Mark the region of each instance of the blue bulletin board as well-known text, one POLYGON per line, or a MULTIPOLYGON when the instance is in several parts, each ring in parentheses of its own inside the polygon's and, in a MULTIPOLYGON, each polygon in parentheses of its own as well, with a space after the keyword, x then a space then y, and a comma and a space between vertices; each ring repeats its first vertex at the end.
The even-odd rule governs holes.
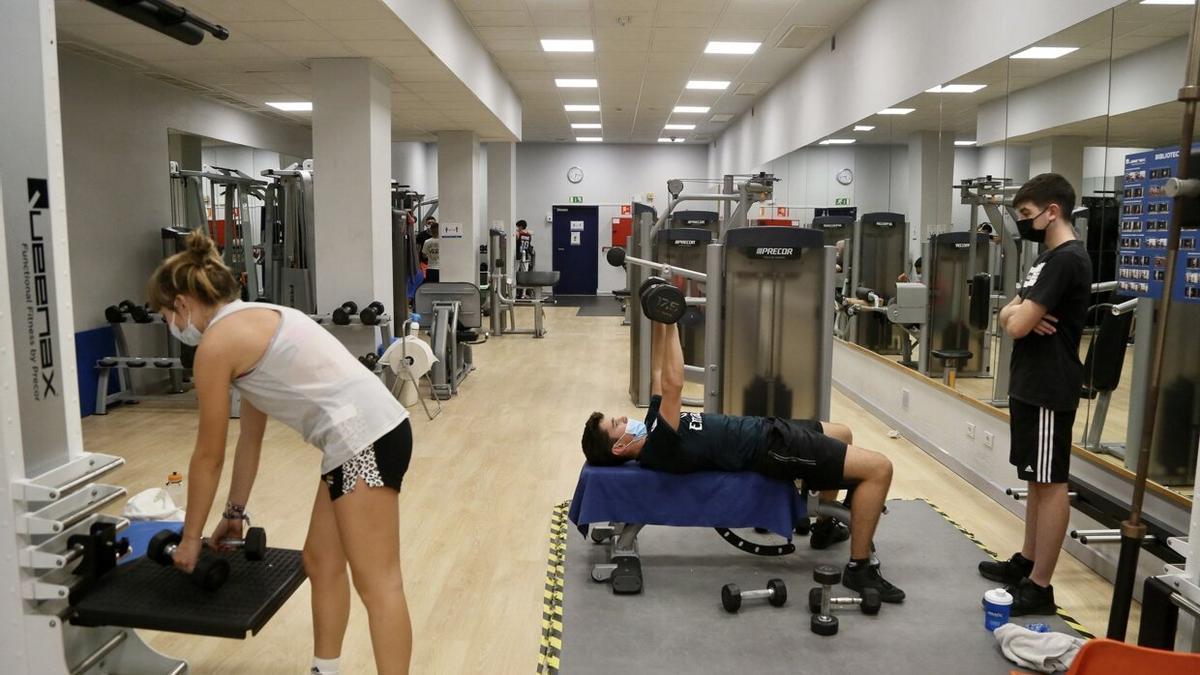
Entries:
MULTIPOLYGON (((1125 159, 1124 191, 1122 196, 1117 277, 1119 292, 1123 295, 1162 299, 1166 264, 1167 233, 1175 202, 1164 193, 1163 184, 1178 171, 1179 148, 1174 146, 1127 155, 1125 159)), ((1185 213, 1187 220, 1182 224, 1176 284, 1171 290, 1174 301, 1200 303, 1200 220, 1185 213)), ((1193 155, 1200 150, 1200 143, 1193 146, 1193 155)))

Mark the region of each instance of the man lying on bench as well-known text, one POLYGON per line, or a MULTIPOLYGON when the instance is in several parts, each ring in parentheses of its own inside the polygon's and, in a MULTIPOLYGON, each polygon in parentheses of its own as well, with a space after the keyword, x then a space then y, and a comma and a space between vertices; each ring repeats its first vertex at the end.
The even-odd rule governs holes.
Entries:
MULTIPOLYGON (((674 473, 720 470, 756 472, 770 478, 788 481, 804 480, 809 488, 823 491, 822 500, 833 501, 839 488, 853 486, 850 533, 851 552, 842 583, 859 592, 868 587, 878 589, 884 602, 900 603, 906 594, 881 576, 878 562, 872 562, 871 543, 892 479, 892 463, 881 454, 852 445, 851 431, 843 425, 811 420, 790 420, 770 417, 730 416, 680 411, 685 367, 676 324, 652 323, 651 401, 644 425, 624 417, 609 417, 600 412, 592 413, 585 426, 581 444, 588 463, 597 466, 613 466, 637 459, 643 468, 674 473)), ((832 531, 836 523, 819 521, 814 527, 832 531)), ((838 538, 834 535, 825 535, 827 542, 838 538)))

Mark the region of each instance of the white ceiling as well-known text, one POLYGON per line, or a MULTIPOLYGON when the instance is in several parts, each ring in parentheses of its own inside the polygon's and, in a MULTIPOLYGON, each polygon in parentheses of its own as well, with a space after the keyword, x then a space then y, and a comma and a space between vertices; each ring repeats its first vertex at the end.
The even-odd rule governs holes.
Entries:
POLYGON ((231 32, 227 42, 207 36, 199 46, 188 46, 83 0, 55 0, 60 45, 250 110, 311 125, 310 113, 282 113, 265 106, 265 101, 312 100, 309 59, 332 57, 371 57, 392 73, 393 137, 397 140, 432 140, 435 130, 476 130, 483 139, 510 137, 506 129, 474 95, 411 32, 381 0, 183 0, 179 3, 206 19, 225 26, 231 32))
MULTIPOLYGON (((906 143, 908 134, 917 130, 942 131, 963 140, 974 139, 977 113, 981 104, 1093 64, 1111 59, 1119 59, 1187 34, 1190 30, 1193 7, 1146 5, 1130 1, 1037 42, 1036 46, 1076 46, 1079 50, 1054 60, 1001 59, 955 79, 951 83, 986 84, 986 88, 972 94, 919 94, 894 106, 916 108, 912 114, 896 117, 873 115, 857 123, 876 126, 873 132, 852 132, 852 125, 831 136, 856 138, 865 143, 906 143)), ((1009 141, 1021 143, 1044 137, 1066 135, 1086 137, 1088 142, 1112 146, 1155 146, 1174 141, 1178 131, 1179 108, 1174 103, 1142 109, 1116 117, 1095 119, 1045 130, 1009 141)), ((1163 77, 1183 77, 1181 73, 1166 73, 1163 77)))
POLYGON ((726 123, 709 121, 714 114, 738 115, 796 65, 868 0, 454 0, 522 98, 524 141, 571 141, 576 135, 569 123, 602 122, 602 135, 592 130, 577 130, 579 136, 603 135, 605 142, 655 142, 659 137, 671 135, 705 143, 723 130, 726 123), (545 38, 589 38, 595 40, 595 53, 545 53, 538 42, 545 38), (763 42, 755 55, 711 55, 702 53, 709 40, 763 42), (795 25, 821 27, 803 48, 777 47, 778 41, 795 25), (598 89, 559 89, 554 84, 555 77, 597 78, 598 89), (731 80, 726 91, 686 91, 687 80, 731 80), (570 103, 600 104, 601 113, 566 113, 563 106, 570 103), (712 108, 708 114, 671 114, 675 105, 700 105, 712 108), (663 131, 666 123, 695 123, 695 131, 663 131), (753 94, 733 93, 742 85, 753 94))

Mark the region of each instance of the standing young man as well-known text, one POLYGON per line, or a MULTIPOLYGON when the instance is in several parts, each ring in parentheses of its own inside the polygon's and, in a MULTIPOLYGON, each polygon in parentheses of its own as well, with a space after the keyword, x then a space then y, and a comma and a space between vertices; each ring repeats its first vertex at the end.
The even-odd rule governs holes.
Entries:
POLYGON ((1084 244, 1076 238, 1071 218, 1076 194, 1067 180, 1058 174, 1043 173, 1026 182, 1014 197, 1019 234, 1025 241, 1044 242, 1044 250, 1035 261, 1016 296, 999 313, 999 324, 1014 340, 1010 372, 1010 462, 1016 466, 1018 477, 1028 482, 1024 546, 1007 561, 979 563, 979 572, 986 578, 1011 585, 1014 598, 1012 615, 1055 614, 1056 608, 1051 581, 1068 523, 1070 506, 1067 493, 1072 429, 1082 383, 1083 369, 1078 352, 1091 290, 1092 273, 1090 260, 1084 244))

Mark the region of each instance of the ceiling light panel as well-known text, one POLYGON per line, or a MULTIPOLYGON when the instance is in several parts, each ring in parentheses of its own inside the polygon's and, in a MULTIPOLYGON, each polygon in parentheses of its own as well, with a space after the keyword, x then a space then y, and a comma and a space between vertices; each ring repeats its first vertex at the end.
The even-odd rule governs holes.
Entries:
POLYGON ((970 146, 975 146, 977 142, 974 140, 957 140, 954 142, 955 146, 965 147, 970 146))
POLYGON ((876 127, 872 125, 856 125, 853 129, 853 131, 862 132, 868 132, 874 130, 876 127))
POLYGON ((675 137, 669 138, 663 137, 657 138, 657 142, 662 143, 683 143, 687 139, 675 137))
POLYGON ((289 102, 266 102, 267 105, 282 111, 295 112, 307 112, 312 111, 313 107, 312 102, 306 101, 293 101, 289 102))
POLYGON ((598 84, 596 79, 584 78, 556 78, 555 81, 556 86, 562 88, 596 88, 598 84))
POLYGON ((602 142, 604 138, 596 136, 591 137, 576 137, 576 142, 602 142))
POLYGON ((988 85, 978 84, 949 84, 935 87, 926 90, 927 93, 974 93, 986 87, 988 85))
POLYGON ((1032 47, 1012 55, 1011 59, 1056 59, 1078 50, 1078 47, 1032 47))
POLYGON ((829 138, 831 139, 826 139, 819 142, 819 145, 847 145, 855 143, 857 139, 829 138))
POLYGON ((565 111, 570 112, 599 112, 601 107, 597 104, 565 104, 564 107, 565 111))
POLYGON ((725 90, 730 85, 730 81, 704 80, 689 80, 686 85, 686 89, 697 90, 725 90))
POLYGON ((682 105, 678 106, 674 106, 673 111, 675 113, 706 113, 711 109, 707 106, 685 106, 682 105))
POLYGON ((602 128, 602 124, 598 123, 573 123, 570 125, 572 129, 598 129, 602 128))
POLYGON ((672 130, 691 130, 695 129, 696 125, 694 124, 666 124, 663 129, 672 130))
POLYGON ((543 50, 547 52, 593 52, 595 47, 592 39, 543 39, 540 40, 543 50))
POLYGON ((710 41, 706 46, 704 51, 708 54, 736 54, 745 55, 754 54, 758 49, 761 44, 760 42, 740 42, 710 41))
POLYGON ((915 108, 886 108, 876 113, 882 115, 906 115, 914 112, 915 108))

